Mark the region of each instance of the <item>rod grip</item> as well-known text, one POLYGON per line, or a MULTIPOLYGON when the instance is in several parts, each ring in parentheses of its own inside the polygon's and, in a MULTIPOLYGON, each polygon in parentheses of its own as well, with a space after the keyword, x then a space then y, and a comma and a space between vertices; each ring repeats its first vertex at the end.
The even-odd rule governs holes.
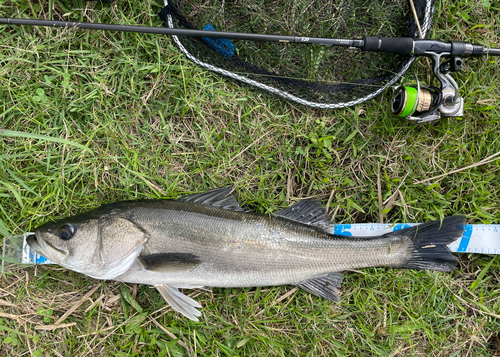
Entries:
POLYGON ((401 54, 412 54, 414 45, 414 39, 407 37, 396 37, 392 38, 388 37, 381 37, 383 38, 366 36, 363 39, 364 43, 361 48, 363 51, 380 52, 392 53, 401 54))

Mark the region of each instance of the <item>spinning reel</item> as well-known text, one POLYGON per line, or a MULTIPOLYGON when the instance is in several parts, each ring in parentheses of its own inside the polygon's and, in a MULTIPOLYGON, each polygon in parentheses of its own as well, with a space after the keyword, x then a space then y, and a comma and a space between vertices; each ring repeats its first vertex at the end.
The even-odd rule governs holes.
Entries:
MULTIPOLYGON (((441 116, 452 116, 456 117, 463 116, 464 100, 460 95, 458 86, 456 82, 449 73, 461 71, 462 65, 462 58, 458 56, 453 56, 451 52, 438 52, 425 51, 423 55, 431 57, 433 64, 433 72, 440 82, 440 88, 433 86, 421 86, 416 76, 416 85, 412 86, 400 86, 395 89, 391 102, 391 112, 398 117, 403 117, 418 124, 432 122, 441 118, 441 116), (440 65, 440 61, 442 56, 450 56, 450 59, 440 65)), ((470 44, 462 43, 452 43, 452 47, 459 45, 465 49, 462 55, 467 56, 477 56, 474 50, 479 51, 470 44)))

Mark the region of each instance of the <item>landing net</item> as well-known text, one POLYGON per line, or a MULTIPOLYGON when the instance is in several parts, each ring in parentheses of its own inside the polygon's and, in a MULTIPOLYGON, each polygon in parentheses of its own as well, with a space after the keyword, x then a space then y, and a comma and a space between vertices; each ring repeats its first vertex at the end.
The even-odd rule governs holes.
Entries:
MULTIPOLYGON (((321 108, 338 108, 355 105, 373 98, 397 81, 406 71, 414 60, 414 56, 408 56, 374 52, 363 52, 358 49, 330 46, 220 39, 185 37, 173 36, 175 43, 190 60, 203 67, 228 77, 304 105, 321 108)), ((165 22, 167 27, 219 31, 310 37, 320 37, 352 39, 360 39, 365 36, 420 38, 416 20, 409 0, 275 0, 166 0, 170 11, 165 22)), ((418 20, 424 38, 430 28, 434 9, 434 0, 413 0, 418 20)))

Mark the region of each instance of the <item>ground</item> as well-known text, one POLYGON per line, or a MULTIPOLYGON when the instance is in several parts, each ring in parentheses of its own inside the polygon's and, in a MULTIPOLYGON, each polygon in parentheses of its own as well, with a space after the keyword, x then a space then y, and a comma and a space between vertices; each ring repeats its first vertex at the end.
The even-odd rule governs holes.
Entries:
MULTIPOLYGON (((267 214, 306 197, 314 197, 326 205, 335 223, 390 222, 422 222, 455 214, 465 214, 469 223, 500 224, 500 154, 499 65, 495 58, 464 59, 463 71, 454 75, 465 99, 465 115, 460 118, 443 118, 435 124, 418 126, 389 114, 390 92, 355 107, 337 110, 318 110, 294 104, 225 79, 192 64, 179 51, 170 38, 163 36, 6 26, 0 28, 0 233, 20 234, 46 222, 92 209, 100 204, 124 199, 173 198, 218 187, 232 186, 244 209, 267 214)), ((8 356, 262 356, 371 355, 394 356, 483 356, 500 354, 500 261, 493 256, 461 253, 459 266, 453 273, 421 272, 375 268, 345 272, 341 303, 332 303, 291 286, 185 291, 203 305, 201 322, 188 321, 165 304, 158 292, 149 286, 98 281, 56 266, 21 267, 8 265, 8 274, 0 276, 0 354, 8 356)), ((0 0, 1 17, 17 16, 159 26, 156 13, 161 3, 146 1, 117 2, 110 5, 78 1, 70 3, 53 0, 42 3, 0 0)), ((497 1, 460 1, 438 1, 431 37, 447 40, 462 40, 500 47, 500 9, 497 1)), ((410 81, 416 72, 424 82, 430 74, 429 63, 421 58, 407 74, 410 81)))

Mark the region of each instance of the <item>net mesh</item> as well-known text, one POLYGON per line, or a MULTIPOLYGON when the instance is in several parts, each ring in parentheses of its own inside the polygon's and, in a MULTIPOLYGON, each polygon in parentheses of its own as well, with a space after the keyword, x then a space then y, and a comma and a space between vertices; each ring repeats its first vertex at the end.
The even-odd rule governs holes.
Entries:
MULTIPOLYGON (((374 97, 391 85, 406 71, 414 58, 410 56, 361 51, 344 47, 239 40, 181 37, 174 36, 174 40, 182 51, 194 62, 211 70, 305 105, 323 108, 338 108, 357 104, 374 97)), ((263 34, 354 39, 360 39, 365 36, 420 38, 409 0, 299 0, 295 1, 243 0, 167 0, 170 12, 166 26, 171 27, 263 34)), ((413 0, 424 37, 431 25, 434 0, 413 0)))

